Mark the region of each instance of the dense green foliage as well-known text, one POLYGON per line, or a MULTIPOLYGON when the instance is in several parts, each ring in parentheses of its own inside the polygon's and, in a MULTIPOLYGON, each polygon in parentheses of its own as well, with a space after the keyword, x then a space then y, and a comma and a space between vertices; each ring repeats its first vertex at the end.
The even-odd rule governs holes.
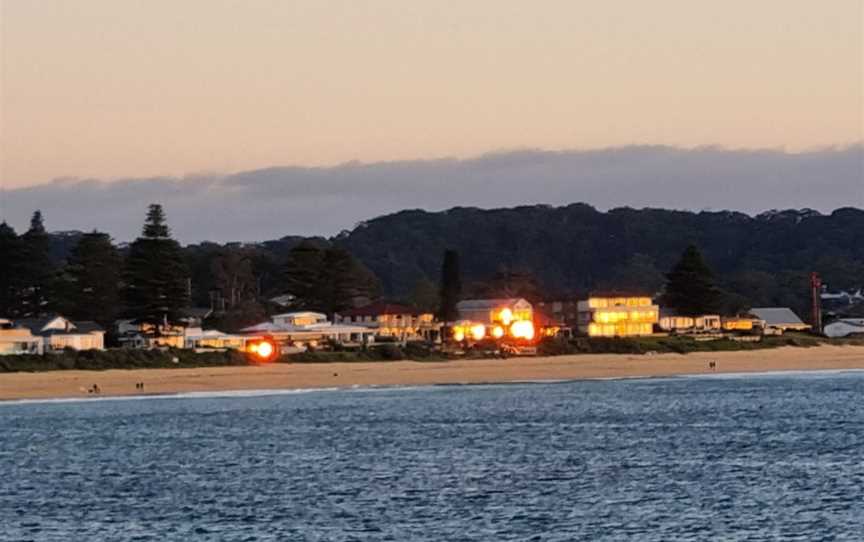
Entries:
POLYGON ((321 311, 329 315, 351 307, 357 303, 376 299, 380 294, 380 287, 375 276, 346 250, 340 247, 326 246, 310 242, 302 242, 289 251, 285 262, 282 287, 283 292, 295 296, 297 308, 321 311))
POLYGON ((107 234, 94 231, 83 235, 71 253, 67 264, 55 282, 55 290, 58 294, 55 299, 55 307, 61 313, 73 319, 95 321, 106 329, 110 328, 119 312, 121 304, 119 286, 121 277, 122 263, 120 256, 107 234))
POLYGON ((578 297, 593 290, 629 288, 658 293, 663 283, 663 274, 669 271, 689 244, 699 246, 719 286, 727 294, 723 300, 729 313, 740 305, 793 307, 801 314, 807 314, 809 272, 817 270, 832 289, 864 287, 864 211, 848 207, 823 216, 813 211, 770 212, 754 217, 735 212, 699 212, 620 208, 603 213, 583 203, 562 207, 536 206, 489 210, 457 208, 442 212, 406 211, 370 220, 337 240, 368 266, 381 279, 385 292, 398 296, 408 292, 421 276, 435 276, 445 249, 452 248, 461 254, 461 272, 466 285, 488 280, 502 270, 530 271, 542 286, 545 298, 578 297))
POLYGON ((69 350, 59 353, 40 355, 10 355, 0 356, 0 372, 34 372, 56 370, 96 370, 121 369, 202 367, 234 365, 249 365, 248 359, 242 354, 234 351, 199 353, 189 350, 121 350, 99 351, 94 350, 80 351, 69 350))
POLYGON ((38 210, 33 213, 29 229, 21 237, 22 245, 22 259, 20 263, 22 295, 21 299, 22 307, 21 315, 25 317, 34 317, 42 314, 48 305, 53 276, 53 268, 49 257, 50 243, 49 237, 45 229, 42 214, 38 210))
MULTIPOLYGON (((332 239, 291 237, 251 244, 206 242, 181 248, 171 238, 161 212, 151 211, 143 237, 121 251, 128 283, 150 285, 157 296, 132 294, 122 312, 132 315, 160 313, 166 298, 158 299, 169 283, 173 292, 171 312, 179 312, 191 281, 192 305, 215 308, 213 323, 228 331, 262 319, 267 312, 287 310, 267 303, 270 298, 290 292, 298 298, 294 308, 312 308, 329 313, 355 299, 381 296, 438 308, 446 250, 457 252, 462 297, 515 296, 537 299, 578 298, 593 290, 634 290, 661 294, 668 274, 689 245, 698 246, 721 294, 719 312, 732 313, 748 306, 790 306, 802 315, 809 313, 808 274, 817 270, 831 289, 855 289, 864 286, 864 211, 846 207, 826 216, 812 211, 772 212, 753 217, 733 212, 690 212, 625 208, 602 212, 582 203, 561 207, 537 206, 490 210, 458 208, 442 212, 406 211, 373 219, 332 239)), ((26 234, 19 236, 4 223, 0 228, 0 316, 21 317, 27 313, 28 274, 23 268, 26 234)), ((64 232, 49 235, 50 267, 67 281, 76 265, 72 252, 84 234, 64 232)), ((78 305, 86 302, 63 287, 52 290, 44 308, 89 317, 78 305)), ((104 282, 115 282, 108 273, 104 282)))
POLYGON ((3 221, 0 225, 0 317, 16 317, 23 316, 22 293, 22 286, 25 279, 22 266, 24 255, 24 245, 12 227, 3 221))
POLYGON ((448 250, 444 252, 441 275, 440 306, 438 313, 438 318, 445 322, 451 322, 458 319, 457 304, 460 300, 462 293, 461 273, 458 252, 453 250, 448 250))
POLYGON ((720 308, 720 294, 714 283, 713 273, 704 261, 700 252, 697 247, 690 245, 685 250, 680 260, 667 275, 667 282, 663 299, 663 305, 676 311, 679 315, 692 316, 717 313, 720 308))
POLYGON ((142 322, 157 324, 164 322, 174 323, 184 316, 184 309, 189 306, 188 285, 189 273, 182 249, 177 241, 170 237, 170 231, 165 222, 164 212, 159 204, 152 204, 149 208, 146 221, 141 236, 132 243, 127 257, 125 278, 127 315, 142 322))

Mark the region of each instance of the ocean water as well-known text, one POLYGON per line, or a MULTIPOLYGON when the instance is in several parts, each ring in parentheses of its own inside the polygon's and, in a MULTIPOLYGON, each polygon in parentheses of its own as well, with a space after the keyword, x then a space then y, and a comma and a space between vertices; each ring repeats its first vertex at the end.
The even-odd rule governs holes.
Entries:
POLYGON ((864 376, 860 373, 747 376, 329 391, 269 395, 40 402, 0 404, 0 540, 126 541, 413 540, 640 540, 864 540, 864 376))

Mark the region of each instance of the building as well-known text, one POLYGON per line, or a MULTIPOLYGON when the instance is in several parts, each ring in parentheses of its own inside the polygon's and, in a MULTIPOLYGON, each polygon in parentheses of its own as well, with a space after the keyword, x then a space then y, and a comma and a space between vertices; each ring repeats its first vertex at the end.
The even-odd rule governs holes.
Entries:
POLYGON ((660 307, 654 304, 651 297, 635 295, 603 294, 590 296, 587 300, 579 301, 578 306, 578 330, 592 337, 619 337, 646 336, 654 333, 654 325, 659 323, 660 307))
POLYGON ((735 316, 737 317, 728 317, 722 319, 722 330, 729 332, 752 332, 762 326, 762 321, 755 318, 735 316))
POLYGON ((864 318, 843 318, 834 321, 824 326, 823 332, 827 337, 834 338, 841 338, 853 335, 860 335, 864 336, 864 318))
POLYGON ((660 317, 658 327, 663 331, 682 334, 719 333, 722 329, 722 323, 720 315, 704 315, 693 317, 683 316, 679 316, 672 314, 665 314, 660 317))
POLYGON ((363 326, 375 330, 377 336, 392 337, 400 341, 417 341, 421 340, 434 342, 440 340, 441 324, 436 322, 433 313, 425 313, 414 308, 403 305, 386 303, 375 303, 363 307, 346 310, 335 315, 335 324, 351 324, 363 326))
POLYGON ((245 328, 241 330, 244 335, 260 336, 265 335, 271 337, 285 347, 297 346, 301 348, 321 346, 330 341, 351 346, 373 343, 376 330, 369 327, 355 325, 335 324, 327 321, 325 314, 314 312, 305 311, 301 312, 284 313, 272 316, 270 321, 245 328))
POLYGON ((60 351, 67 348, 75 350, 104 350, 104 338, 105 332, 96 322, 84 321, 73 321, 59 315, 54 315, 41 318, 20 319, 15 322, 17 327, 26 328, 34 335, 42 338, 44 352, 60 351))
POLYGON ((758 319, 764 321, 763 328, 768 329, 778 330, 782 332, 789 331, 807 331, 812 327, 804 323, 790 308, 776 307, 771 308, 753 308, 749 312, 758 319))
POLYGON ((0 355, 35 354, 42 354, 44 349, 44 343, 42 337, 33 335, 29 329, 15 326, 11 320, 0 318, 0 355))
POLYGON ((502 298, 500 299, 480 299, 466 300, 458 302, 456 307, 460 320, 469 321, 489 326, 498 323, 502 323, 507 326, 516 321, 533 321, 533 307, 527 300, 520 298, 502 298))
POLYGON ((254 339, 252 336, 228 334, 217 330, 204 330, 200 328, 186 328, 184 335, 184 347, 198 351, 235 349, 233 350, 245 350, 247 341, 254 339))
POLYGON ((167 322, 158 324, 148 323, 133 319, 125 319, 114 322, 118 341, 123 348, 149 349, 156 348, 185 348, 186 326, 167 322))

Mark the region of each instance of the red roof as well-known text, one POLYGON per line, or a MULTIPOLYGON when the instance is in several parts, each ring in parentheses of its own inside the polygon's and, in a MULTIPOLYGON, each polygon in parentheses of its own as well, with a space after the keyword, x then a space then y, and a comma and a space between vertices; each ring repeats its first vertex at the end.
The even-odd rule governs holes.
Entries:
POLYGON ((374 303, 365 306, 340 312, 339 315, 343 317, 368 316, 391 315, 417 315, 421 312, 416 308, 404 305, 387 303, 374 303))

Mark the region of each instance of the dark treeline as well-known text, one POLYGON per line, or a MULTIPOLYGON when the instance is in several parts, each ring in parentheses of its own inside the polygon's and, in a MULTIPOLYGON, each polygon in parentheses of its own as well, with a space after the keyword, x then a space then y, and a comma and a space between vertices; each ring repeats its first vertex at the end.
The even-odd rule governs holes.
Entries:
POLYGON ((115 319, 124 318, 157 325, 182 323, 191 313, 190 307, 213 308, 210 324, 231 331, 262 321, 273 310, 312 309, 332 313, 379 297, 381 292, 377 278, 344 249, 322 239, 293 238, 251 246, 236 244, 222 245, 207 243, 182 247, 172 236, 164 211, 159 204, 149 206, 140 237, 127 246, 116 247, 108 234, 102 232, 78 233, 66 232, 52 237, 46 233, 41 213, 35 211, 30 229, 19 236, 6 222, 0 224, 0 316, 14 319, 29 318, 57 312, 74 319, 95 321, 111 332, 115 319), (268 303, 269 298, 281 296, 288 300, 277 306, 268 303))
POLYGON ((846 207, 826 216, 809 210, 772 212, 753 217, 735 212, 688 212, 648 209, 617 209, 604 213, 582 203, 561 207, 536 206, 491 210, 457 208, 442 212, 406 211, 373 219, 331 239, 292 236, 254 244, 205 242, 181 247, 171 236, 166 217, 158 204, 149 208, 141 236, 129 245, 115 246, 106 232, 46 234, 41 213, 35 213, 30 228, 19 235, 6 224, 0 225, 0 316, 19 318, 55 310, 76 319, 94 320, 107 327, 119 316, 149 321, 176 320, 189 306, 214 308, 213 325, 229 331, 260 321, 275 310, 312 309, 328 313, 382 297, 446 314, 459 297, 518 296, 531 300, 574 299, 597 289, 662 293, 669 278, 678 277, 679 291, 666 292, 665 301, 676 304, 692 298, 691 282, 704 306, 729 314, 754 306, 790 306, 804 316, 808 313, 808 273, 817 270, 832 289, 853 289, 864 286, 864 211, 846 207), (689 245, 699 247, 700 254, 686 254, 689 245))

